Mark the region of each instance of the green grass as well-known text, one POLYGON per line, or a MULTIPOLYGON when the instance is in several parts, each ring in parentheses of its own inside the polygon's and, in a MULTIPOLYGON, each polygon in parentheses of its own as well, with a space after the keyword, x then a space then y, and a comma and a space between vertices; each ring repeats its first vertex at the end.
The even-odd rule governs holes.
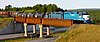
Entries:
POLYGON ((73 25, 69 31, 67 31, 60 36, 60 37, 55 40, 57 42, 100 42, 100 25, 86 24, 75 24, 77 25, 73 25))
POLYGON ((35 10, 24 10, 24 12, 35 12, 35 10))
POLYGON ((5 27, 12 21, 13 21, 13 18, 0 18, 0 29, 1 29, 5 27))

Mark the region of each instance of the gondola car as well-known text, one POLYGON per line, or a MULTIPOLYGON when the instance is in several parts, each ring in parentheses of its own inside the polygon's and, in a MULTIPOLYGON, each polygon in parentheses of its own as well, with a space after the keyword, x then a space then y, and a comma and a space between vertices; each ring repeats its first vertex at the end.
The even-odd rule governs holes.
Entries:
POLYGON ((0 16, 12 17, 16 14, 16 12, 12 12, 6 11, 0 11, 0 16))

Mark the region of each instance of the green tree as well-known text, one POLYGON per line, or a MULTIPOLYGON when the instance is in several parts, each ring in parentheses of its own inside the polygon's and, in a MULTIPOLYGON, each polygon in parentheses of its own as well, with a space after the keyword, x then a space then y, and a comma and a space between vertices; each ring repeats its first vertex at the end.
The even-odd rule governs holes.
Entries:
POLYGON ((33 8, 31 7, 26 7, 27 10, 31 10, 33 8))
POLYGON ((52 6, 52 11, 56 11, 58 8, 54 3, 52 6))
POLYGON ((0 11, 2 11, 1 8, 0 11))
POLYGON ((59 8, 54 4, 49 4, 47 7, 47 12, 53 12, 57 10, 59 8))
POLYGON ((64 10, 60 8, 59 8, 56 10, 57 12, 60 11, 64 12, 64 10))
POLYGON ((41 9, 42 5, 40 4, 38 4, 32 7, 34 8, 31 8, 37 12, 41 12, 41 9))
POLYGON ((52 12, 62 10, 64 10, 59 8, 58 9, 57 5, 53 4, 45 5, 47 4, 42 5, 40 4, 36 4, 38 5, 34 5, 33 7, 26 6, 28 7, 20 7, 22 8, 14 7, 10 6, 12 5, 5 6, 5 11, 17 11, 30 12, 42 12, 43 13, 48 12, 52 12))
POLYGON ((38 8, 37 12, 41 12, 41 9, 42 5, 41 4, 37 4, 37 8, 38 8))
POLYGON ((49 4, 47 7, 47 12, 52 12, 52 4, 49 4))
POLYGON ((11 11, 19 11, 19 8, 18 7, 14 7, 9 10, 11 11))
POLYGON ((41 8, 41 12, 43 13, 47 12, 47 5, 43 5, 41 8))
POLYGON ((6 6, 5 7, 5 11, 8 11, 13 7, 10 5, 6 6))
POLYGON ((67 9, 66 9, 63 11, 67 11, 67 9))

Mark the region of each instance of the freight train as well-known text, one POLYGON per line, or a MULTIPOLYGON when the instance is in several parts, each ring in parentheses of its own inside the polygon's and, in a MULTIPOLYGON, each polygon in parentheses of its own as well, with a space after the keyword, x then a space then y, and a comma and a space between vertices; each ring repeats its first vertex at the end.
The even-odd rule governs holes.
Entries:
POLYGON ((63 19, 70 19, 74 21, 74 23, 91 23, 90 19, 89 18, 89 14, 86 12, 72 12, 68 11, 70 12, 66 11, 68 12, 53 12, 45 16, 45 17, 50 18, 63 19))
POLYGON ((75 12, 69 11, 65 12, 58 12, 44 13, 30 13, 16 12, 0 12, 0 15, 7 15, 9 17, 14 17, 16 14, 19 15, 26 17, 26 14, 28 17, 32 17, 45 18, 49 18, 62 19, 66 19, 64 20, 69 19, 70 19, 74 21, 74 23, 91 23, 89 16, 90 15, 86 12, 79 12, 73 11, 75 12))

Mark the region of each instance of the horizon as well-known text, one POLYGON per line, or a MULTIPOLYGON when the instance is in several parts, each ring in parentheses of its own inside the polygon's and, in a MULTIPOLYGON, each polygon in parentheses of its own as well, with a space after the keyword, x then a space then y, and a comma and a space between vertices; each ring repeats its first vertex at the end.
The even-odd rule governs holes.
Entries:
MULTIPOLYGON (((100 9, 100 7, 82 7, 82 8, 68 8, 67 10, 74 10, 74 9, 100 9)), ((33 6, 29 6, 29 5, 28 6, 16 6, 16 7, 21 8, 21 7, 33 7, 34 5, 33 6)), ((0 9, 4 9, 6 7, 0 8, 0 9)), ((11 5, 12 7, 15 7, 15 6, 11 5)), ((46 5, 48 5, 47 3, 46 5)), ((41 4, 44 5, 44 4, 41 4)), ((10 4, 9 4, 10 5, 10 4)), ((36 5, 36 4, 35 5, 36 5)), ((6 5, 7 6, 7 5, 6 5)), ((59 6, 58 6, 59 7, 59 6)), ((63 8, 62 8, 63 9, 63 8)), ((64 10, 65 10, 65 9, 64 10)))
POLYGON ((77 9, 90 8, 100 8, 99 1, 100 3, 100 0, 91 0, 93 1, 89 0, 68 0, 70 1, 64 0, 59 0, 61 1, 57 0, 34 0, 36 1, 28 0, 15 0, 17 1, 13 0, 2 0, 1 2, 0 0, 1 4, 0 2, 0 8, 3 8, 4 10, 5 6, 10 5, 12 5, 12 7, 20 7, 33 6, 37 4, 55 4, 59 7, 63 9, 77 9))

